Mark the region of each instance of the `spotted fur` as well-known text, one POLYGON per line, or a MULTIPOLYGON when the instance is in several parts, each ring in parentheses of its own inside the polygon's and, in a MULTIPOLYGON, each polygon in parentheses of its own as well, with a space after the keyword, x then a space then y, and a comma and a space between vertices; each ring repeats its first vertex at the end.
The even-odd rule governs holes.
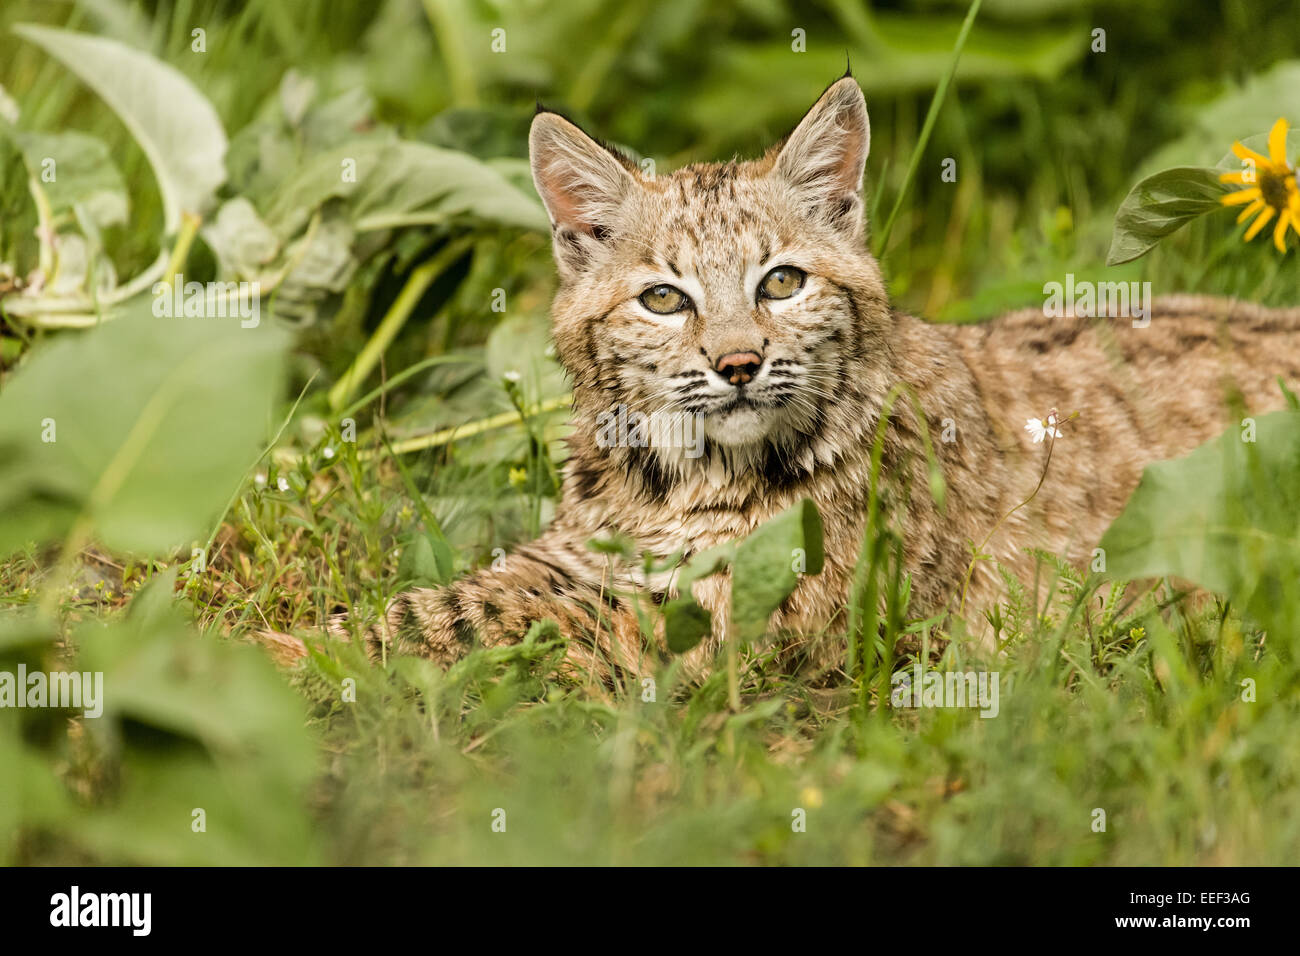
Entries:
MULTIPOLYGON (((475 646, 517 642, 531 621, 550 616, 569 637, 573 663, 640 672, 659 650, 643 626, 673 586, 667 574, 647 579, 587 546, 614 529, 660 560, 737 538, 806 496, 817 502, 825 527, 826 567, 804 579, 772 619, 773 631, 792 650, 824 664, 842 657, 841 629, 870 489, 872 441, 890 388, 905 383, 920 404, 900 399, 884 432, 883 469, 902 530, 915 614, 953 605, 975 543, 1030 494, 1042 475, 1046 445, 1033 445, 1024 423, 1053 409, 1077 414, 1057 446, 1043 492, 1002 524, 985 549, 1004 567, 1026 578, 1033 573, 1029 547, 1044 547, 1082 564, 1151 461, 1183 454, 1225 428, 1230 391, 1256 411, 1281 405, 1275 376, 1300 383, 1300 312, 1203 297, 1157 298, 1147 329, 1123 319, 1049 318, 1035 308, 978 326, 931 325, 891 308, 878 265, 865 248, 861 181, 870 138, 865 103, 856 82, 847 76, 826 91, 788 139, 757 160, 691 166, 653 178, 555 113, 539 112, 530 139, 534 179, 551 216, 560 286, 553 305, 554 339, 574 389, 573 435, 556 519, 545 533, 508 556, 502 569, 484 568, 442 590, 418 589, 399 596, 369 642, 451 663, 475 646), (632 409, 700 416, 704 435, 698 458, 677 447, 601 447, 598 418, 621 403, 632 409), (792 265, 807 274, 803 289, 786 300, 759 299, 755 290, 766 269, 792 265), (763 358, 743 397, 713 369, 723 356, 746 351, 763 358), (673 317, 652 314, 637 297, 658 282, 689 295, 692 307, 673 317), (929 494, 922 432, 928 432, 947 483, 947 512, 939 513, 929 494)), ((702 666, 725 638, 730 584, 725 573, 696 583, 693 594, 714 616, 714 636, 692 658, 702 666)), ((992 562, 980 562, 970 585, 969 607, 978 611, 999 599, 1002 583, 992 562)))

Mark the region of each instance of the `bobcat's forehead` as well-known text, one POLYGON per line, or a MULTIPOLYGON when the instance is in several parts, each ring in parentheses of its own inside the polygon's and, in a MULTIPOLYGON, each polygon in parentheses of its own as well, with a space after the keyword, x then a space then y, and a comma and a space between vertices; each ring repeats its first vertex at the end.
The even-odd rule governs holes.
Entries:
POLYGON ((748 164, 735 163, 688 166, 663 178, 644 180, 646 187, 642 194, 642 221, 667 256, 685 260, 701 248, 744 243, 756 254, 782 238, 789 238, 791 223, 783 223, 772 184, 751 172, 748 164))
MULTIPOLYGON (((799 209, 792 189, 767 177, 771 163, 759 161, 691 165, 664 176, 638 178, 638 188, 609 219, 604 241, 590 253, 581 270, 566 276, 554 312, 558 332, 572 316, 593 313, 614 318, 625 315, 616 305, 657 283, 667 283, 689 295, 695 319, 711 322, 727 321, 743 311, 759 319, 771 308, 757 304, 754 293, 766 269, 790 264, 824 279, 835 278, 860 255, 860 250, 845 244, 839 235, 799 209)), ((647 323, 654 319, 634 307, 630 316, 647 323)), ((786 303, 781 311, 799 311, 795 303, 786 303)))
POLYGON ((706 281, 738 281, 749 265, 770 263, 776 255, 799 244, 801 237, 788 200, 784 203, 779 189, 751 169, 751 163, 729 163, 686 167, 665 177, 642 180, 644 190, 629 204, 609 252, 621 265, 663 268, 676 277, 694 275, 706 281))

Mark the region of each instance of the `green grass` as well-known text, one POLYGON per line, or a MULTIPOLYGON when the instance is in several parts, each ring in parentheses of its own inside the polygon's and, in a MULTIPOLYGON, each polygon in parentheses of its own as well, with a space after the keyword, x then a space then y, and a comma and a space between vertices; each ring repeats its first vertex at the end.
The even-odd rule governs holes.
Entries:
MULTIPOLYGON (((194 862, 736 864, 1285 864, 1300 856, 1300 665, 1295 633, 1264 633, 1221 598, 1184 599, 1180 582, 1160 579, 1109 592, 1044 554, 1045 605, 1013 581, 1001 610, 1004 654, 990 661, 971 649, 959 623, 886 620, 865 667, 813 678, 781 671, 767 647, 740 656, 740 709, 730 707, 725 667, 693 686, 667 660, 648 688, 556 674, 562 651, 544 632, 512 650, 476 653, 447 673, 412 658, 376 665, 343 641, 272 671, 237 654, 272 657, 259 632, 313 633, 338 610, 373 616, 410 581, 446 575, 401 562, 421 529, 445 540, 458 573, 537 533, 554 512, 563 409, 394 458, 384 445, 555 398, 564 388, 545 349, 545 318, 554 280, 545 236, 485 227, 422 294, 373 373, 349 394, 359 441, 344 442, 328 397, 418 269, 439 253, 444 230, 399 229, 298 329, 289 385, 267 434, 284 431, 218 523, 205 570, 175 584, 182 625, 160 643, 178 655, 167 677, 201 709, 146 703, 106 727, 55 715, 0 724, 0 776, 40 783, 0 801, 0 860, 23 863, 194 862), (999 672, 1001 713, 880 706, 888 650, 904 630, 935 648, 934 667, 999 672), (190 808, 210 806, 207 836, 191 833, 190 808), (522 393, 506 389, 500 372, 522 363, 522 393), (495 289, 505 290, 506 314, 491 311, 495 289), (433 357, 459 357, 398 376, 433 357)), ((336 93, 364 84, 374 98, 373 117, 413 137, 490 158, 522 157, 530 99, 537 94, 668 166, 765 147, 839 70, 805 86, 803 76, 852 47, 872 109, 871 205, 878 223, 893 206, 965 4, 903 5, 862 21, 851 4, 828 3, 804 15, 778 4, 679 2, 648 8, 596 2, 506 27, 514 58, 475 51, 446 65, 423 6, 448 9, 469 38, 486 37, 494 22, 459 4, 388 3, 381 15, 327 15, 323 5, 168 3, 137 32, 211 98, 232 137, 254 120, 292 67, 336 93), (599 27, 607 56, 572 57, 571 38, 599 27), (814 60, 786 59, 791 23, 808 27, 814 60), (208 29, 209 53, 189 54, 191 24, 208 29), (870 52, 899 56, 887 73, 872 72, 870 52), (693 69, 702 37, 715 48, 704 69, 693 69)), ((885 269, 901 304, 942 320, 965 321, 1042 300, 1041 283, 1063 277, 1152 280, 1155 292, 1206 291, 1277 303, 1300 301, 1295 255, 1243 244, 1222 214, 1194 223, 1135 264, 1103 272, 1112 215, 1149 155, 1182 137, 1242 80, 1300 52, 1285 31, 1256 29, 1279 5, 1168 3, 1136 22, 1124 3, 985 5, 894 229, 885 269), (1109 26, 1111 51, 1102 58, 1068 46, 1097 22, 1109 26), (1058 56, 1048 71, 1008 39, 1031 33, 1058 56), (940 181, 939 163, 957 158, 958 182, 940 181)), ((34 129, 83 129, 106 140, 132 195, 132 218, 104 238, 119 275, 132 275, 156 256, 161 209, 145 160, 116 120, 54 63, 7 33, 11 23, 52 18, 79 29, 102 29, 90 8, 10 4, 0 16, 1 80, 34 129)), ((54 596, 55 624, 33 659, 65 663, 100 638, 87 625, 117 624, 125 635, 164 633, 161 599, 144 585, 188 569, 189 549, 134 559, 92 547, 54 596)), ((49 594, 58 547, 47 541, 0 562, 0 657, 12 653, 21 616, 49 594)), ((0 261, 29 262, 35 221, 11 178, 0 189, 0 261)), ((0 324, 0 391, 53 336, 7 316, 0 324)), ((1212 164, 1249 128, 1216 131, 1208 155, 1188 145, 1185 162, 1212 164)), ((877 584, 900 615, 904 582, 890 579, 886 548, 877 584)), ((199 242, 188 265, 201 278, 215 274, 213 254, 199 242)), ((1273 620, 1300 620, 1300 592, 1291 586, 1273 620)), ((136 658, 107 656, 105 666, 125 682, 136 658)))
MULTIPOLYGON (((314 708, 312 723, 332 761, 322 783, 321 832, 329 835, 335 858, 349 862, 825 863, 1088 864, 1284 863, 1293 860, 1300 826, 1296 788, 1300 754, 1287 741, 1296 714, 1295 673, 1265 655, 1259 639, 1211 606, 1196 616, 1165 604, 1166 584, 1122 612, 1076 581, 1063 585, 1050 608, 1008 606, 1007 658, 985 665, 1002 673, 1001 713, 983 720, 972 710, 893 711, 857 706, 845 683, 819 689, 783 675, 759 656, 744 660, 742 712, 730 713, 721 672, 696 689, 675 684, 671 665, 656 677, 656 701, 644 701, 642 685, 615 688, 559 682, 542 663, 469 661, 449 676, 418 661, 402 661, 387 679, 349 649, 305 664, 296 682, 314 708), (1245 675, 1260 684, 1255 704, 1239 700, 1245 675), (343 676, 356 680, 356 703, 341 703, 343 676), (508 837, 490 829, 496 808, 506 810, 508 837), (807 832, 791 831, 794 809, 807 810, 807 832), (1106 833, 1092 831, 1096 808, 1106 812, 1106 833)), ((367 492, 401 503, 400 490, 345 489, 322 511, 304 504, 272 507, 259 525, 240 525, 241 534, 269 538, 295 513, 309 525, 290 581, 271 581, 273 568, 253 566, 253 604, 288 610, 306 593, 341 601, 318 554, 349 528, 367 492)), ((364 554, 334 550, 365 581, 364 554)), ((965 669, 980 664, 953 646, 944 659, 965 669)), ((373 525, 363 537, 392 537, 373 525)))

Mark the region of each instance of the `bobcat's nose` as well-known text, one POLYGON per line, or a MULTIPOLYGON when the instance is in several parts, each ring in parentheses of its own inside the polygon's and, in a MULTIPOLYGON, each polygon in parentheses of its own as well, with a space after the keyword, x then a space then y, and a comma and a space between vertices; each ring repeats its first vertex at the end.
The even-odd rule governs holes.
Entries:
POLYGON ((764 359, 755 352, 736 352, 720 357, 715 366, 715 370, 733 385, 741 385, 749 382, 758 372, 764 359))

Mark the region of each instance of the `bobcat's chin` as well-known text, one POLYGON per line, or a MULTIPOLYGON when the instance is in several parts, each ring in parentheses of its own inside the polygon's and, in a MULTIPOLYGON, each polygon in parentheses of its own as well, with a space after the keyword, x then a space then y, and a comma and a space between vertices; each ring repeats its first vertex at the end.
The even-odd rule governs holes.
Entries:
POLYGON ((778 428, 781 416, 778 411, 746 402, 742 402, 721 410, 708 413, 703 416, 704 433, 706 438, 721 445, 732 447, 752 445, 767 441, 778 428))

